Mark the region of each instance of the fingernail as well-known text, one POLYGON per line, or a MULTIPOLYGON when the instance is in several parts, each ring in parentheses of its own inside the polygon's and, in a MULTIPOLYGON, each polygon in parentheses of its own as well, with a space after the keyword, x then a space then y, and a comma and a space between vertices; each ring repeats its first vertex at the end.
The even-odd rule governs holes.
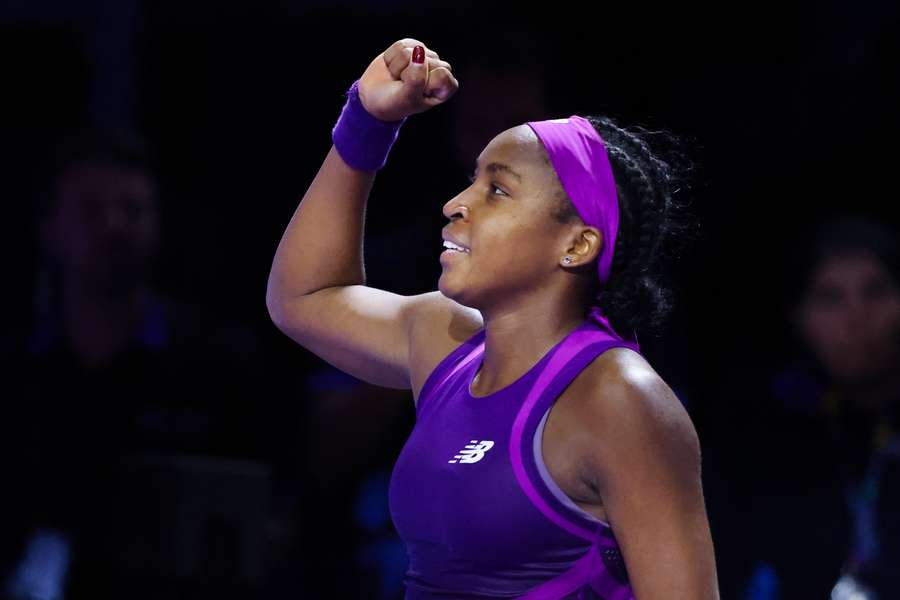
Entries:
POLYGON ((425 56, 425 52, 423 46, 415 46, 413 50, 412 56, 412 60, 414 63, 421 64, 424 62, 425 56))

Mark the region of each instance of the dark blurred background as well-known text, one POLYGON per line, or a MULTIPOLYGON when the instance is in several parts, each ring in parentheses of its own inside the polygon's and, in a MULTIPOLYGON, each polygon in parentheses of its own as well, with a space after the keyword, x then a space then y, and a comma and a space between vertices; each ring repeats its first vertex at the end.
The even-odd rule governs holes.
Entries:
POLYGON ((401 597, 405 551, 393 532, 387 508, 387 480, 414 418, 410 394, 359 383, 293 343, 271 324, 263 301, 269 267, 283 229, 326 153, 345 90, 376 55, 400 37, 419 38, 452 63, 461 91, 446 105, 408 121, 369 202, 366 245, 367 284, 407 295, 437 289, 443 204, 465 186, 477 153, 497 132, 525 121, 578 114, 603 114, 682 136, 696 166, 690 195, 700 237, 675 265, 680 304, 661 338, 640 340, 647 356, 688 407, 704 446, 704 482, 724 599, 825 598, 830 592, 900 598, 898 536, 897 406, 900 395, 900 295, 895 214, 900 52, 900 6, 887 2, 772 2, 710 5, 556 2, 546 6, 481 2, 419 3, 84 0, 12 0, 0 5, 0 196, 3 200, 3 293, 0 297, 3 418, 2 586, 8 598, 401 597))

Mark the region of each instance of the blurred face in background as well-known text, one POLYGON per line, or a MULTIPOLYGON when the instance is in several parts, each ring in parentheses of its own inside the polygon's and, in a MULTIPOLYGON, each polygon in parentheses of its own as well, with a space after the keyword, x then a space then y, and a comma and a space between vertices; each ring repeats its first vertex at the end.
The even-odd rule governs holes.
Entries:
POLYGON ((150 175, 139 169, 111 164, 84 162, 71 165, 60 174, 55 209, 41 226, 41 238, 47 252, 59 264, 65 278, 80 277, 86 284, 107 287, 128 287, 146 278, 157 250, 159 231, 159 216, 155 187, 150 175))
POLYGON ((873 254, 865 251, 832 255, 825 259, 812 274, 807 290, 795 314, 796 324, 804 341, 832 378, 846 383, 861 382, 881 376, 889 370, 900 368, 900 288, 895 278, 873 254))

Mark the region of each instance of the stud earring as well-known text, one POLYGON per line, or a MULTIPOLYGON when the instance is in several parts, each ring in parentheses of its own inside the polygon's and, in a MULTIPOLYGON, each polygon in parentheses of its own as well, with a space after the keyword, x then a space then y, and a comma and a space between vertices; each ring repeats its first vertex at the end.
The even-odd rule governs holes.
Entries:
POLYGON ((572 261, 573 260, 572 257, 568 256, 566 256, 563 260, 566 264, 570 264, 572 261))

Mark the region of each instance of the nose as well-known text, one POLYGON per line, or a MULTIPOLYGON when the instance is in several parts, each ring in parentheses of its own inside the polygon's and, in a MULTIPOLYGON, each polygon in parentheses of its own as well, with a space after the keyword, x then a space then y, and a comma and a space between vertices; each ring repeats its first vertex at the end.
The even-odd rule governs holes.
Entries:
POLYGON ((460 202, 460 198, 462 194, 461 194, 446 202, 442 211, 445 217, 452 220, 454 217, 458 216, 466 220, 468 219, 468 207, 460 202))

